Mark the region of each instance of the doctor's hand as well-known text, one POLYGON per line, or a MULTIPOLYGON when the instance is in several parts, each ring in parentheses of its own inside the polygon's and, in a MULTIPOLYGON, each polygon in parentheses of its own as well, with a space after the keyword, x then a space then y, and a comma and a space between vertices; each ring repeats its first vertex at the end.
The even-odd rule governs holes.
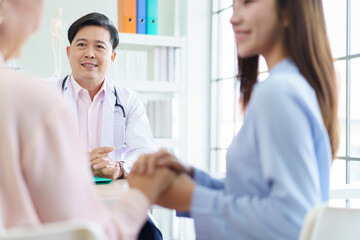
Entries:
POLYGON ((167 168, 157 168, 154 172, 152 176, 136 174, 131 171, 127 179, 130 187, 137 189, 144 193, 147 197, 151 203, 154 203, 162 193, 166 192, 170 185, 172 184, 176 177, 176 172, 172 171, 167 168))
POLYGON ((154 174, 157 167, 166 167, 172 170, 177 173, 184 173, 193 178, 194 170, 192 166, 182 163, 172 154, 163 149, 153 154, 145 154, 139 157, 135 164, 133 166, 131 171, 135 173, 140 174, 151 176, 154 174))
POLYGON ((92 171, 95 176, 100 177, 114 179, 116 179, 123 175, 123 174, 119 165, 119 164, 112 159, 110 158, 109 153, 113 151, 115 147, 99 147, 101 148, 96 148, 91 151, 90 154, 90 162, 92 171))

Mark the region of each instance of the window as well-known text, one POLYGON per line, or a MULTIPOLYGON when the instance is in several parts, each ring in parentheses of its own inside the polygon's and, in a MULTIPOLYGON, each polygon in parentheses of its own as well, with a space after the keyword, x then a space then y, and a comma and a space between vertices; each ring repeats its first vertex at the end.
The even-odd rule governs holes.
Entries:
MULTIPOLYGON (((331 184, 360 183, 360 66, 360 33, 359 29, 360 15, 355 13, 360 12, 360 0, 323 0, 326 24, 338 82, 339 98, 339 110, 338 115, 340 123, 340 146, 338 150, 337 157, 333 164, 331 172, 331 184)), ((234 77, 237 72, 234 37, 229 21, 232 14, 231 1, 213 0, 213 11, 212 18, 213 32, 212 41, 211 108, 211 145, 210 172, 215 173, 224 173, 226 169, 225 153, 233 137, 238 131, 243 123, 239 113, 238 97, 238 90, 234 90, 235 79, 234 77)), ((266 75, 266 65, 261 58, 260 67, 260 79, 264 79, 266 75)))
POLYGON ((213 12, 212 21, 213 31, 212 39, 211 94, 211 121, 210 164, 210 172, 215 173, 224 173, 226 170, 226 165, 225 156, 227 148, 230 144, 232 139, 238 130, 242 121, 238 118, 237 103, 238 96, 234 88, 236 69, 236 47, 234 41, 232 27, 229 21, 232 14, 232 1, 221 1, 213 0, 213 12))
MULTIPOLYGON (((332 52, 333 54, 338 83, 339 99, 339 110, 338 114, 340 126, 340 145, 337 154, 337 158, 333 164, 331 174, 331 184, 334 185, 349 183, 353 184, 360 183, 360 109, 358 105, 360 101, 359 93, 360 89, 360 31, 358 30, 360 21, 360 16, 356 13, 360 11, 360 2, 356 0, 336 1, 338 0, 327 0, 323 2, 328 34, 332 52)), ((356 204, 357 200, 352 200, 349 205, 353 208, 356 204)), ((350 202, 347 202, 348 207, 350 202)))
MULTIPOLYGON (((226 170, 226 151, 236 133, 238 132, 242 124, 243 118, 239 104, 239 87, 235 77, 237 72, 236 49, 232 27, 230 23, 230 19, 232 15, 232 1, 213 0, 213 9, 212 24, 213 28, 212 43, 211 102, 211 129, 210 162, 210 172, 214 174, 223 174, 226 170)), ((260 75, 260 80, 264 80, 267 76, 267 68, 265 60, 261 56, 259 65, 260 75)))

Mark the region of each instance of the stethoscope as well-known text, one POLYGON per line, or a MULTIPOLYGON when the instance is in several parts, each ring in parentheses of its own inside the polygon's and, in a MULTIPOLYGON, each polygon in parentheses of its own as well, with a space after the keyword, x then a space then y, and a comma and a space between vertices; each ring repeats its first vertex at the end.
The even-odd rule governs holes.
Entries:
MULTIPOLYGON (((126 114, 124 108, 121 104, 118 103, 118 97, 117 92, 115 86, 114 87, 114 95, 116 100, 115 103, 115 107, 120 107, 123 113, 124 123, 126 119, 126 114)), ((67 80, 69 76, 68 74, 62 81, 61 88, 62 92, 66 91, 65 90, 65 85, 67 80)))
MULTIPOLYGON (((115 101, 115 107, 120 107, 122 111, 123 115, 124 122, 123 135, 123 142, 122 146, 124 146, 126 145, 125 141, 125 137, 126 121, 126 114, 124 108, 118 101, 118 97, 117 92, 115 86, 114 87, 114 95, 116 100, 115 101)), ((61 87, 61 91, 64 92, 65 90, 65 86, 66 82, 68 79, 69 75, 67 75, 62 81, 61 87)))

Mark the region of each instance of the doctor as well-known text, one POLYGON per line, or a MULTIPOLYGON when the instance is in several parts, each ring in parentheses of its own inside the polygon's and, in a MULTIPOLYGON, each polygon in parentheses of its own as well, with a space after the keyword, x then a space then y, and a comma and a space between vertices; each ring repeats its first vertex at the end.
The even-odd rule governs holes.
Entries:
POLYGON ((79 135, 89 151, 92 170, 95 176, 104 177, 113 179, 126 178, 133 164, 139 155, 146 153, 154 152, 155 148, 153 137, 144 107, 136 94, 132 91, 114 84, 106 75, 116 56, 115 49, 120 41, 117 30, 107 17, 98 13, 90 13, 80 18, 71 25, 68 31, 68 38, 70 45, 66 49, 72 72, 71 74, 60 80, 58 84, 64 97, 70 101, 77 118, 79 135))

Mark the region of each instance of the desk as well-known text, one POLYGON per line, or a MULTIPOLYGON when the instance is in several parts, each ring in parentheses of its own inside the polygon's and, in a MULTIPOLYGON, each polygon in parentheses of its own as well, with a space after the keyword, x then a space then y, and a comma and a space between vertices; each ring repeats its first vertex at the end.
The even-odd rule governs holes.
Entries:
MULTIPOLYGON (((129 189, 128 182, 124 179, 120 179, 122 180, 115 180, 113 181, 109 184, 105 184, 95 185, 96 190, 97 190, 101 197, 105 202, 110 202, 120 198, 123 193, 127 190, 129 189)), ((345 185, 333 186, 330 189, 330 198, 331 200, 336 199, 345 199, 360 198, 360 185, 346 184, 345 185)))
MULTIPOLYGON (((114 180, 109 184, 101 184, 95 185, 95 187, 101 198, 107 206, 111 204, 115 201, 119 199, 120 199, 124 192, 128 190, 129 186, 126 179, 120 179, 118 180, 114 180)), ((157 226, 157 222, 151 214, 149 214, 149 216, 152 220, 157 226)), ((158 205, 153 205, 149 213, 152 213, 153 209, 153 208, 158 205)), ((158 207, 156 208, 160 209, 163 207, 158 207)))
POLYGON ((125 179, 122 179, 118 180, 114 180, 109 184, 103 184, 95 185, 95 187, 97 191, 106 204, 109 204, 120 198, 125 191, 129 189, 128 183, 125 179))

